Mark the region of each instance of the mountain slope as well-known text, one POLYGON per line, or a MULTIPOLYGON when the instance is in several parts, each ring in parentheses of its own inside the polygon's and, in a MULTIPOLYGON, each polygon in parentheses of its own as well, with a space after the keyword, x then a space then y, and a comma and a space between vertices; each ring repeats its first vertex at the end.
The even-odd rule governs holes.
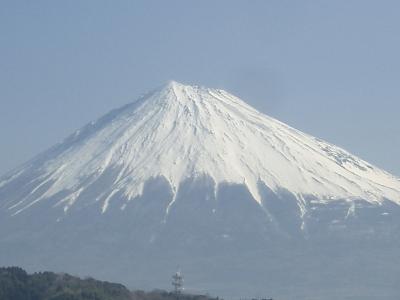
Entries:
POLYGON ((171 82, 132 103, 113 111, 84 127, 60 143, 0 179, 0 265, 20 265, 31 271, 48 269, 121 282, 135 288, 170 288, 169 276, 180 266, 185 275, 188 290, 206 292, 227 297, 244 298, 269 294, 279 299, 375 299, 396 300, 400 298, 398 286, 400 255, 400 180, 335 146, 303 133, 258 112, 239 99, 224 91, 171 82))
POLYGON ((122 210, 129 201, 141 195, 146 181, 159 176, 165 177, 171 187, 175 197, 180 184, 187 178, 210 176, 215 182, 215 194, 220 183, 231 183, 244 184, 257 202, 261 203, 259 185, 264 184, 273 191, 284 189, 294 194, 298 200, 299 206, 304 206, 303 197, 311 197, 323 202, 338 199, 359 199, 380 203, 386 198, 400 204, 400 180, 339 148, 296 130, 276 120, 262 114, 227 92, 171 82, 165 86, 145 96, 133 103, 114 111, 81 129, 61 143, 0 181, 0 195, 11 184, 28 176, 22 183, 27 188, 26 193, 11 198, 5 206, 13 215, 17 214, 41 201, 62 194, 52 205, 63 208, 65 214, 76 202, 83 206, 96 203, 102 212, 106 212, 109 204, 117 193, 122 193, 127 201, 119 206, 122 210), (98 188, 88 200, 84 193, 96 184, 105 173, 112 174, 112 185, 98 188))

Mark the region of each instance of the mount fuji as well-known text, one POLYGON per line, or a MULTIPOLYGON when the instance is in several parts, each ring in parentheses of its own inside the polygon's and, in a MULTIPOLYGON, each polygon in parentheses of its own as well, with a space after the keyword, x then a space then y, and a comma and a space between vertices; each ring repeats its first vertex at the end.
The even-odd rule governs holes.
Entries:
POLYGON ((338 147, 299 131, 258 111, 226 91, 171 82, 81 128, 60 143, 0 178, 0 265, 16 264, 31 270, 48 269, 121 281, 132 287, 145 288, 168 287, 170 276, 179 264, 187 278, 188 290, 206 291, 229 297, 276 296, 280 299, 360 299, 398 299, 400 292, 398 286, 400 255, 400 183, 399 179, 338 147))

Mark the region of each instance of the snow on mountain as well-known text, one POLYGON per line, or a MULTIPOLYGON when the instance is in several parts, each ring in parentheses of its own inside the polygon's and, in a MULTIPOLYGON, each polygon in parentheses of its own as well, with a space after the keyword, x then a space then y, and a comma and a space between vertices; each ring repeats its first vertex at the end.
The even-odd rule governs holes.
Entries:
POLYGON ((222 90, 185 85, 172 81, 166 85, 144 96, 133 103, 113 111, 98 120, 87 125, 57 145, 1 179, 0 190, 21 179, 30 191, 1 204, 14 216, 38 203, 59 195, 53 207, 62 207, 65 213, 75 204, 88 205, 96 203, 103 214, 117 193, 122 193, 127 201, 119 207, 124 210, 126 204, 142 194, 145 181, 160 176, 165 177, 171 186, 174 196, 166 212, 174 203, 175 196, 181 183, 186 179, 207 175, 215 181, 217 190, 220 183, 233 183, 244 184, 257 202, 262 203, 259 187, 261 182, 274 191, 286 189, 295 195, 301 208, 304 197, 312 197, 323 203, 343 199, 361 199, 378 204, 387 199, 400 205, 400 181, 395 177, 335 146, 299 131, 259 112, 238 98, 222 90), (113 184, 101 187, 94 197, 82 197, 86 190, 107 172, 111 174, 113 184))

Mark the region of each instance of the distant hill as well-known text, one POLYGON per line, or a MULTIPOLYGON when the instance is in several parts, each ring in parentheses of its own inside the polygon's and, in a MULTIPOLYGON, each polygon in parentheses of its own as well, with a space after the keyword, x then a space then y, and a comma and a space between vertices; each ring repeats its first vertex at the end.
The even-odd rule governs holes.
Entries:
MULTIPOLYGON (((92 278, 84 279, 66 274, 59 274, 51 272, 44 272, 29 274, 24 270, 18 267, 6 267, 0 269, 0 299, 3 300, 176 300, 175 294, 164 291, 154 291, 150 292, 138 291, 130 291, 124 285, 120 284, 96 280, 92 278)), ((219 298, 211 298, 201 295, 190 295, 184 294, 179 297, 182 300, 216 300, 219 298)))

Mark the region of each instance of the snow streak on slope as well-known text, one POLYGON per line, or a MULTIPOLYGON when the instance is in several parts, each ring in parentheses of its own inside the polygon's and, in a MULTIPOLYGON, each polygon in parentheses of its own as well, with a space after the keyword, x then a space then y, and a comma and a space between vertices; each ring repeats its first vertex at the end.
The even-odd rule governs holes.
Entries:
POLYGON ((79 196, 105 172, 113 173, 113 185, 104 187, 94 200, 100 202, 104 213, 116 193, 123 193, 127 202, 141 195, 145 181, 161 175, 168 180, 175 195, 182 180, 208 175, 213 178, 217 189, 219 182, 245 184, 256 201, 261 202, 258 184, 263 183, 274 191, 287 189, 301 199, 305 196, 313 196, 323 202, 338 199, 362 199, 372 202, 381 202, 385 197, 400 204, 400 180, 339 148, 296 130, 274 119, 260 113, 236 97, 224 91, 170 82, 165 86, 145 96, 133 103, 111 112, 100 119, 86 126, 64 141, 0 181, 0 189, 19 177, 32 172, 39 175, 32 179, 36 185, 29 194, 8 206, 12 213, 16 214, 40 201, 61 193, 66 195, 55 205, 62 205, 65 212, 78 201, 94 201, 79 196))

